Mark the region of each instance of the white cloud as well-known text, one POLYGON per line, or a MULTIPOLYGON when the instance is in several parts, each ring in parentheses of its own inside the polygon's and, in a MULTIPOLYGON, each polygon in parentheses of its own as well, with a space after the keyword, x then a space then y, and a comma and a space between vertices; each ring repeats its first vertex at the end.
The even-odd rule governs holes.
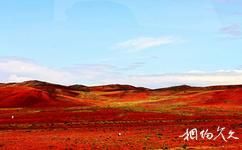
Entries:
POLYGON ((226 26, 220 29, 221 32, 227 36, 225 37, 234 38, 241 38, 242 34, 242 30, 240 24, 232 24, 227 26, 226 26))
POLYGON ((195 86, 223 85, 242 84, 242 69, 230 70, 220 70, 212 72, 208 72, 196 70, 184 73, 170 74, 139 75, 135 74, 130 75, 123 70, 118 67, 107 65, 100 64, 96 64, 90 65, 90 64, 74 66, 66 68, 59 69, 51 68, 46 67, 30 61, 20 59, 10 58, 5 59, 0 59, 0 82, 19 82, 29 80, 41 80, 61 84, 67 84, 65 85, 74 84, 99 85, 102 84, 113 84, 117 83, 122 84, 130 84, 136 86, 142 86, 152 88, 157 88, 185 84, 195 86))
POLYGON ((172 74, 152 75, 148 75, 132 76, 130 77, 130 81, 131 81, 137 85, 138 82, 139 86, 144 85, 148 87, 153 87, 155 88, 172 86, 177 85, 183 85, 183 84, 195 86, 201 86, 222 85, 229 85, 242 84, 242 72, 234 71, 225 72, 221 72, 215 71, 217 72, 210 72, 204 73, 206 72, 196 73, 184 73, 172 74))
POLYGON ((31 80, 34 80, 33 76, 32 78, 30 77, 21 76, 14 74, 10 74, 7 80, 9 82, 19 82, 31 80))
POLYGON ((66 72, 62 70, 55 69, 51 69, 47 67, 45 67, 31 61, 27 60, 12 58, 6 58, 4 59, 0 59, 0 73, 4 74, 5 75, 4 79, 0 79, 3 81, 8 82, 17 82, 34 79, 39 80, 45 80, 51 82, 63 83, 67 83, 70 82, 70 79, 73 78, 72 74, 68 72, 66 72))
POLYGON ((171 44, 176 42, 176 41, 173 37, 169 37, 163 36, 161 37, 140 37, 133 39, 122 42, 115 45, 115 48, 122 49, 127 49, 135 51, 140 50, 146 49, 148 48, 157 47, 163 45, 171 44))
POLYGON ((117 76, 115 71, 115 67, 110 65, 96 64, 87 64, 72 66, 64 68, 51 68, 41 65, 29 60, 24 59, 8 58, 0 58, 0 82, 20 82, 28 80, 38 80, 68 85, 71 84, 84 84, 91 85, 100 84, 104 84, 107 79, 110 78, 115 75, 117 76))

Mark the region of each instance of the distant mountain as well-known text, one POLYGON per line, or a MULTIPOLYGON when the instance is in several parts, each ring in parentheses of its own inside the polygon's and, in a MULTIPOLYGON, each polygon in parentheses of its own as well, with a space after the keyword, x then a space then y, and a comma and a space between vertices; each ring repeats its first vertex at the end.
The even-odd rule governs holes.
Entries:
POLYGON ((95 86, 89 87, 91 91, 107 91, 105 92, 112 91, 121 91, 136 90, 141 91, 145 90, 149 90, 147 88, 139 87, 137 87, 129 85, 113 84, 111 84, 109 85, 95 86))
POLYGON ((183 105, 178 109, 190 107, 199 107, 201 106, 206 107, 212 105, 231 108, 235 106, 241 106, 242 100, 242 85, 215 86, 205 87, 193 87, 186 85, 177 86, 173 87, 156 89, 152 90, 147 88, 139 87, 128 85, 114 84, 98 86, 93 86, 75 85, 67 86, 56 84, 40 81, 33 80, 19 83, 0 83, 0 107, 60 107, 83 106, 95 106, 101 107, 105 106, 116 105, 125 107, 136 106, 152 109, 157 107, 160 108, 176 105, 183 105))

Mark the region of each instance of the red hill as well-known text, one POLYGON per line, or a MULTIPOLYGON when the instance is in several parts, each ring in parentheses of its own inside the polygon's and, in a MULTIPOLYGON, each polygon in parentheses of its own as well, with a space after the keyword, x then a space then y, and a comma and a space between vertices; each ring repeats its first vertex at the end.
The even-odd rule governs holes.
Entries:
POLYGON ((0 89, 0 107, 45 107, 68 106, 72 106, 77 105, 79 104, 74 101, 71 101, 67 99, 65 100, 61 100, 61 98, 57 97, 55 97, 49 93, 45 91, 38 89, 33 88, 31 87, 15 85, 9 85, 7 86, 1 86, 0 89))

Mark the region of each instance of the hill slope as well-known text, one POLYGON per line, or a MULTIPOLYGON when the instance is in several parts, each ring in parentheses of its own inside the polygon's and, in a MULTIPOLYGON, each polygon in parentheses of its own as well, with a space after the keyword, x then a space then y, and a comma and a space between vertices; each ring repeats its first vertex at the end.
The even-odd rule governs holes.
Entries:
POLYGON ((112 107, 127 108, 136 110, 136 108, 153 111, 162 111, 167 110, 171 111, 184 110, 189 108, 194 109, 206 107, 206 109, 211 109, 210 106, 233 109, 233 107, 240 108, 242 104, 242 85, 230 86, 195 87, 192 87, 185 85, 167 88, 156 89, 152 90, 147 88, 137 87, 126 85, 122 85, 116 84, 90 87, 82 85, 65 86, 61 85, 38 81, 25 81, 27 82, 17 83, 0 84, 0 107, 56 107, 85 106, 112 107))

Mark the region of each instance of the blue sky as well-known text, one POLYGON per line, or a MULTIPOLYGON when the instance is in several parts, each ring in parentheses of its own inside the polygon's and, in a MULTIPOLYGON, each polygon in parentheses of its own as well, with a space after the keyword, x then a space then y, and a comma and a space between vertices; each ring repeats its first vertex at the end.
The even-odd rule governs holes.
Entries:
POLYGON ((183 84, 199 85, 230 84, 241 84, 242 80, 241 61, 242 53, 242 2, 238 0, 150 0, 56 0, 43 0, 39 1, 25 0, 2 0, 0 4, 0 81, 5 82, 35 79, 66 84, 78 83, 90 85, 116 83, 133 84, 138 86, 159 87, 183 84))

